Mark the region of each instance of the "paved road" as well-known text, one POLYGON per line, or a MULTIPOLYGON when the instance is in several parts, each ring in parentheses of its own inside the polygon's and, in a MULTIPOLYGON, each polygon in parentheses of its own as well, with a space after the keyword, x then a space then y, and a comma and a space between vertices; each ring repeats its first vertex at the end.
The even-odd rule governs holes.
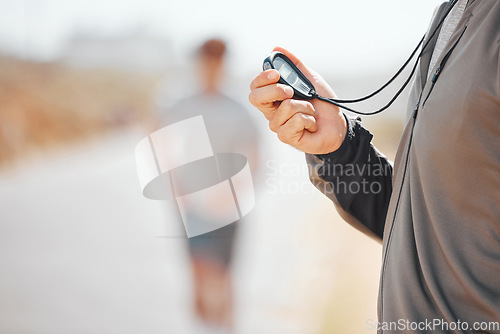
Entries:
MULTIPOLYGON (((190 277, 186 265, 185 239, 180 238, 156 238, 160 235, 175 235, 180 227, 169 223, 169 210, 164 202, 147 200, 140 195, 133 155, 135 144, 145 135, 136 129, 126 129, 39 159, 28 159, 18 167, 1 171, 0 177, 0 333, 41 333, 45 334, 130 333, 191 333, 190 296, 190 277)), ((238 333, 267 334, 304 334, 318 332, 326 304, 337 279, 336 273, 342 236, 335 233, 333 218, 325 219, 320 213, 326 211, 333 217, 330 203, 309 185, 304 167, 302 154, 270 138, 269 149, 275 160, 267 162, 265 182, 257 196, 257 206, 252 213, 250 222, 243 226, 234 270, 236 280, 238 333)))

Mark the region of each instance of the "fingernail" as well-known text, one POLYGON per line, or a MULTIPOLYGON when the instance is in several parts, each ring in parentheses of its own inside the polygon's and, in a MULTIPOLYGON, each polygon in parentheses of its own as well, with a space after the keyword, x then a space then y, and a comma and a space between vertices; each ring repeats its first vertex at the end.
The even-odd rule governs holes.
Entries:
POLYGON ((275 71, 271 71, 270 73, 269 71, 268 77, 270 80, 274 80, 278 78, 279 76, 279 74, 275 71))
POLYGON ((288 86, 287 85, 284 89, 287 96, 288 96, 292 97, 294 93, 293 89, 291 88, 293 87, 288 86))

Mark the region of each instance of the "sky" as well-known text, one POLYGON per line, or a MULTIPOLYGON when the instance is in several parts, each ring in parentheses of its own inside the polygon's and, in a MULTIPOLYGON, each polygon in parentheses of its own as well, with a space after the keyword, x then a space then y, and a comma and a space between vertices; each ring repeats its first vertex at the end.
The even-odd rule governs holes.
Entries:
POLYGON ((247 71, 252 68, 261 67, 262 59, 277 45, 288 48, 314 68, 323 68, 344 73, 352 71, 365 71, 396 66, 404 61, 425 32, 434 10, 441 0, 384 0, 380 1, 368 0, 311 0, 307 1, 291 0, 258 0, 248 1, 226 0, 99 0, 0 0, 0 52, 31 59, 48 60, 57 58, 67 41, 76 32, 86 32, 97 36, 102 35, 112 36, 139 28, 150 34, 164 37, 170 42, 175 53, 175 61, 181 63, 198 43, 207 37, 218 36, 225 38, 229 43, 234 71, 247 71))

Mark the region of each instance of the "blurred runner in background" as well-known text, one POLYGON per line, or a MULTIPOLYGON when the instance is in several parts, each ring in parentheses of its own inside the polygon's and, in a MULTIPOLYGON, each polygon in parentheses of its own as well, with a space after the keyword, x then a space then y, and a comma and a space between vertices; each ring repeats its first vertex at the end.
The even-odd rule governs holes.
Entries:
MULTIPOLYGON (((161 127, 202 114, 214 153, 238 153, 243 155, 248 159, 253 176, 258 162, 258 142, 257 129, 248 111, 241 104, 220 92, 220 85, 223 78, 224 61, 226 52, 226 44, 221 39, 211 39, 202 44, 197 53, 197 73, 201 86, 201 91, 187 98, 182 99, 166 110, 160 111, 161 127)), ((241 220, 214 231, 188 239, 194 286, 195 310, 196 315, 199 320, 199 333, 232 333, 232 316, 233 300, 231 278, 229 270, 235 235, 241 220)), ((201 206, 194 205, 189 208, 190 214, 202 223, 208 224, 216 218, 219 212, 224 212, 227 204, 220 201, 216 196, 204 199, 207 203, 201 206), (206 211, 208 206, 210 212, 206 211)))

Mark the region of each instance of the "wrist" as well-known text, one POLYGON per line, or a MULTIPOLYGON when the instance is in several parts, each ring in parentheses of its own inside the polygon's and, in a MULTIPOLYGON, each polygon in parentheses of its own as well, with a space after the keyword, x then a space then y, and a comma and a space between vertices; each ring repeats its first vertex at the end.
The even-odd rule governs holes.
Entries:
POLYGON ((319 158, 324 161, 334 161, 338 163, 347 163, 353 159, 358 149, 359 144, 360 146, 361 137, 366 138, 370 142, 373 136, 370 132, 361 126, 361 120, 359 117, 355 119, 353 118, 349 118, 344 115, 344 119, 346 120, 346 130, 344 138, 340 146, 336 149, 324 154, 314 154, 319 158))
POLYGON ((337 139, 336 144, 328 153, 334 152, 338 150, 344 142, 348 131, 349 125, 349 123, 346 115, 342 113, 341 114, 341 120, 338 131, 338 135, 337 139))
POLYGON ((335 128, 330 130, 330 134, 329 138, 328 143, 321 151, 316 153, 317 156, 330 154, 336 151, 341 147, 344 142, 346 137, 349 130, 349 120, 343 113, 339 113, 339 122, 335 123, 335 128))

